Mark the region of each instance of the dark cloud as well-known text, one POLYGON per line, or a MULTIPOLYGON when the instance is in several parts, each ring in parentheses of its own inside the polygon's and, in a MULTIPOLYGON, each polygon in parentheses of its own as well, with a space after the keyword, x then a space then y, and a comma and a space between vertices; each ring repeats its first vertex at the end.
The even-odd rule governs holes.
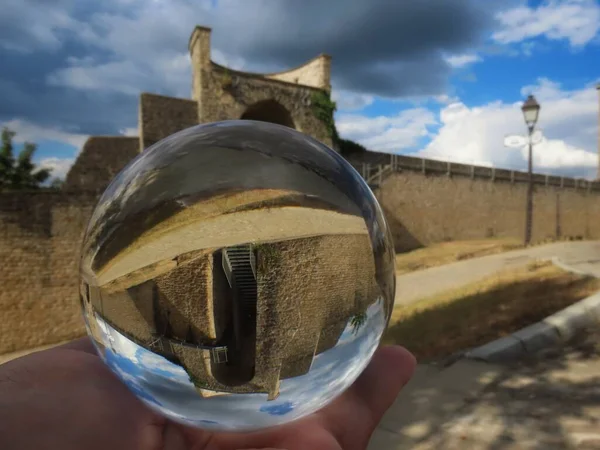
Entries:
POLYGON ((48 82, 49 76, 67 65, 69 60, 91 58, 97 62, 110 60, 113 52, 90 45, 79 38, 84 30, 81 25, 94 14, 103 11, 97 8, 93 11, 81 8, 82 3, 69 0, 7 0, 6 7, 7 14, 0 14, 0 100, 0 122, 15 119, 22 119, 38 125, 74 133, 93 134, 113 134, 122 128, 136 126, 137 110, 137 97, 116 92, 94 92, 75 90, 67 86, 51 86, 48 82))
POLYGON ((137 125, 137 97, 116 92, 91 92, 72 89, 64 86, 49 86, 46 78, 61 62, 44 53, 28 55, 7 53, 2 60, 7 63, 0 76, 0 121, 20 118, 39 125, 70 132, 86 134, 112 134, 125 127, 133 127, 137 125))
MULTIPOLYGON (((332 55, 334 80, 337 87, 357 92, 392 97, 419 95, 436 95, 445 92, 447 78, 451 69, 444 59, 444 55, 464 52, 482 45, 494 25, 494 15, 498 6, 479 0, 428 0, 414 1, 360 0, 304 1, 280 0, 275 8, 266 8, 274 2, 262 2, 264 9, 252 4, 263 17, 256 20, 249 20, 247 27, 236 27, 237 32, 232 34, 217 29, 214 33, 216 44, 226 52, 242 54, 250 59, 285 67, 292 67, 323 52, 332 55)), ((242 24, 239 12, 235 17, 227 17, 233 22, 242 24)))
POLYGON ((183 58, 192 28, 196 23, 213 27, 213 50, 229 59, 244 58, 248 69, 278 70, 296 66, 323 52, 333 56, 333 83, 336 88, 356 93, 394 97, 444 94, 450 69, 443 55, 464 52, 482 45, 494 25, 495 6, 480 0, 328 0, 252 0, 219 0, 217 9, 211 9, 212 1, 181 0, 168 2, 149 2, 145 0, 113 0, 93 3, 70 0, 6 0, 7 5, 0 17, 0 99, 0 121, 19 117, 38 124, 88 134, 115 134, 119 129, 136 126, 137 117, 137 92, 146 91, 179 96, 189 96, 191 83, 189 70, 183 58))

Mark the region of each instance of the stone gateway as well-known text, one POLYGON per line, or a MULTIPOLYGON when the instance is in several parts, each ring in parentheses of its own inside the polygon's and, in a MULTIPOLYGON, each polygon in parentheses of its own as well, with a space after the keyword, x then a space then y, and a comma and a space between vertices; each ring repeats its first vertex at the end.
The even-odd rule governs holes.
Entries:
POLYGON ((264 121, 287 126, 309 135, 331 147, 333 143, 326 126, 315 114, 312 103, 314 94, 321 92, 330 93, 330 79, 331 57, 322 54, 301 66, 287 71, 269 74, 258 74, 231 70, 212 61, 210 43, 211 29, 197 26, 191 35, 189 46, 192 65, 192 99, 184 99, 146 93, 140 94, 138 128, 139 137, 89 137, 79 157, 67 176, 65 188, 69 190, 100 192, 124 165, 140 151, 177 132, 198 124, 237 119, 264 121))

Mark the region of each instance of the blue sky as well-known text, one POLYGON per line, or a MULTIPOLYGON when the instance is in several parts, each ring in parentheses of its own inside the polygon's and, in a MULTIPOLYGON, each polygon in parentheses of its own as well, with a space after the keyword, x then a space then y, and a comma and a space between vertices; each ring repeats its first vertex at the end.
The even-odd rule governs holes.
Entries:
POLYGON ((599 99, 594 85, 600 80, 600 3, 596 0, 561 0, 539 1, 511 0, 429 0, 425 2, 389 2, 382 0, 282 1, 256 0, 108 0, 104 2, 5 0, 0 18, 0 60, 4 61, 0 77, 0 123, 18 132, 18 137, 39 143, 38 161, 55 169, 55 175, 64 176, 88 135, 136 134, 138 94, 143 91, 189 98, 191 82, 187 42, 194 25, 212 26, 212 59, 241 70, 268 72, 294 67, 322 52, 331 53, 333 94, 339 106, 336 118, 341 134, 377 151, 417 154, 427 157, 519 169, 525 168, 524 151, 502 147, 504 135, 525 132, 519 106, 526 95, 533 92, 542 105, 540 124, 547 139, 536 148, 534 163, 537 171, 583 177, 595 176, 597 164, 599 99))

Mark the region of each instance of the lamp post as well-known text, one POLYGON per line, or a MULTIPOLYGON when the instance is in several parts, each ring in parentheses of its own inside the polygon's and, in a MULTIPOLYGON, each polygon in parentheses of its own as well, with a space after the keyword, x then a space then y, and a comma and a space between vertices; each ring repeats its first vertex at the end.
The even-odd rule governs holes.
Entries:
POLYGON ((528 128, 528 180, 526 206, 526 215, 525 234, 524 241, 525 245, 529 245, 531 241, 532 229, 533 203, 533 166, 532 159, 533 147, 532 136, 539 116, 540 106, 533 95, 529 95, 521 108, 523 113, 526 124, 528 128))

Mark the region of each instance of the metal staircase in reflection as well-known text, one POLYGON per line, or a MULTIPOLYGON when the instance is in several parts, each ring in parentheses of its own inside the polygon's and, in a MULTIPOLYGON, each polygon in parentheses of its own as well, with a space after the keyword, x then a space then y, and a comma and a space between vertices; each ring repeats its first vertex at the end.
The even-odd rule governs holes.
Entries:
POLYGON ((224 271, 230 286, 237 291, 238 304, 245 313, 256 312, 257 294, 256 267, 255 256, 251 245, 243 245, 224 249, 222 261, 224 271))

